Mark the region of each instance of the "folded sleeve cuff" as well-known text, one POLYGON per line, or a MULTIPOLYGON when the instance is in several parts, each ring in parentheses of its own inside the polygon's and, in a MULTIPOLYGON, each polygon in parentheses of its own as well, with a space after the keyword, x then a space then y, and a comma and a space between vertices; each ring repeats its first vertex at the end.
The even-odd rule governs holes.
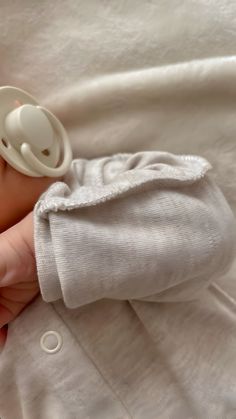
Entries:
POLYGON ((43 218, 38 215, 36 207, 34 213, 34 236, 35 238, 34 243, 36 256, 37 266, 37 272, 39 280, 40 291, 43 299, 46 302, 51 302, 56 301, 62 298, 62 294, 60 284, 58 277, 57 269, 53 247, 53 243, 51 237, 51 232, 49 222, 49 220, 43 218))
POLYGON ((182 299, 189 298, 212 281, 217 276, 228 268, 235 254, 235 222, 232 212, 218 187, 207 173, 211 165, 199 156, 176 156, 162 152, 143 152, 132 156, 122 155, 90 161, 79 160, 74 162, 70 174, 70 182, 56 182, 41 197, 34 208, 36 258, 40 288, 44 301, 51 302, 62 299, 68 308, 75 308, 104 298, 121 299, 147 299, 151 297, 166 294, 171 289, 182 299), (192 282, 184 287, 186 281, 192 282))

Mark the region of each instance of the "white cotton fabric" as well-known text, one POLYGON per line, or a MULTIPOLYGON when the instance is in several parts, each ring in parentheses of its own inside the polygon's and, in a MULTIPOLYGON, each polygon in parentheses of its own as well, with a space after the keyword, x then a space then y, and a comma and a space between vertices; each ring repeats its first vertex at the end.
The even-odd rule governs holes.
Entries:
MULTIPOLYGON (((0 74, 1 85, 13 85, 27 90, 61 118, 71 139, 76 159, 88 168, 90 159, 108 157, 114 154, 158 150, 178 154, 196 154, 206 157, 213 166, 212 174, 204 174, 210 193, 204 196, 201 212, 216 198, 217 227, 221 233, 218 243, 222 246, 231 218, 230 211, 213 180, 214 176, 236 214, 234 187, 236 174, 233 153, 236 132, 235 113, 236 88, 235 27, 236 3, 229 0, 166 0, 92 1, 74 0, 62 1, 10 0, 1 3, 0 74), (226 219, 218 217, 222 210, 227 212, 226 219)), ((49 201, 49 192, 38 205, 40 221, 37 228, 44 231, 36 235, 36 243, 45 240, 45 257, 40 253, 37 261, 40 272, 41 295, 9 327, 7 342, 0 356, 0 416, 4 419, 95 419, 203 419, 233 419, 236 411, 235 312, 235 266, 229 273, 214 275, 214 267, 209 265, 209 277, 202 282, 212 284, 201 292, 193 277, 177 285, 175 277, 167 290, 159 288, 154 301, 148 301, 148 293, 144 295, 141 281, 124 296, 121 277, 115 282, 118 299, 109 297, 113 289, 92 286, 94 301, 84 305, 79 300, 82 290, 70 291, 64 279, 76 262, 71 254, 69 268, 58 274, 58 247, 48 228, 52 219, 52 232, 59 232, 55 220, 60 218, 75 225, 73 214, 82 213, 86 223, 86 210, 95 218, 95 210, 102 203, 86 208, 62 210, 57 214, 46 204, 71 196, 78 186, 72 179, 79 179, 79 172, 68 178, 69 189, 62 183, 55 185, 50 191, 55 197, 49 201), (54 354, 48 354, 41 348, 40 339, 49 330, 57 331, 63 339, 61 350, 54 354), (196 292, 200 298, 192 302, 188 298, 196 292), (139 300, 132 300, 130 293, 138 293, 139 300)), ((198 182, 188 186, 188 199, 194 199, 198 182)), ((233 253, 218 254, 214 266, 219 266, 226 256, 230 258, 233 253)), ((83 275, 83 297, 90 298, 83 275)), ((154 249, 148 247, 146 257, 150 257, 154 249)), ((114 209, 114 200, 104 204, 114 209)), ((88 248, 85 239, 79 250, 88 248)), ((74 229, 72 238, 79 240, 74 229)), ((84 260, 89 260, 89 254, 84 254, 84 260)), ((149 281, 145 274, 142 282, 149 281)), ((98 212, 99 222, 103 212, 98 212)), ((195 226, 192 217, 190 227, 195 226)), ((222 248, 226 249, 231 239, 222 248)), ((66 241, 62 248, 66 251, 66 241)), ((232 222, 232 235, 235 230, 232 222)))
MULTIPOLYGON (((160 321, 158 313, 159 304, 180 302, 184 307, 187 301, 199 299, 204 301, 209 284, 216 279, 220 279, 229 268, 235 254, 236 237, 234 216, 222 194, 209 175, 210 164, 203 158, 195 156, 178 156, 163 152, 140 152, 133 155, 124 154, 90 160, 82 159, 74 160, 71 169, 63 181, 53 184, 37 203, 34 211, 36 260, 41 293, 44 303, 39 299, 15 321, 6 345, 1 356, 1 376, 5 376, 5 385, 1 386, 0 395, 3 417, 12 418, 17 413, 10 411, 10 400, 15 406, 14 391, 15 385, 21 394, 23 417, 81 418, 145 418, 196 417, 194 408, 178 396, 180 382, 171 379, 169 367, 164 367, 160 352, 165 347, 171 360, 173 348, 168 324, 159 336, 160 321), (50 357, 39 342, 43 327, 57 332, 64 343, 61 349, 50 357), (24 369, 29 355, 44 375, 39 379, 37 369, 24 369), (45 394, 40 403, 38 397, 43 381, 45 394), (35 341, 29 327, 26 338, 26 328, 31 324, 34 330, 35 341), (51 303, 51 312, 45 311, 46 303, 51 303)), ((182 368, 189 381, 192 371, 184 358, 180 363, 176 359, 174 369, 182 368)), ((193 381, 191 398, 200 397, 198 386, 193 381)), ((208 404, 209 392, 202 396, 202 403, 208 404)), ((202 406, 197 409, 198 414, 205 411, 202 406)))
POLYGON ((68 308, 76 308, 104 298, 123 300, 135 299, 151 301, 181 301, 196 298, 197 292, 208 286, 211 281, 226 271, 234 257, 236 235, 234 217, 222 194, 206 174, 210 167, 209 163, 200 157, 190 156, 175 156, 169 153, 151 152, 141 152, 133 155, 121 155, 87 161, 80 159, 73 162, 72 168, 65 179, 65 183, 55 183, 39 201, 35 208, 35 244, 38 272, 42 296, 45 301, 50 302, 62 299, 68 308), (48 262, 46 271, 44 261, 48 262))

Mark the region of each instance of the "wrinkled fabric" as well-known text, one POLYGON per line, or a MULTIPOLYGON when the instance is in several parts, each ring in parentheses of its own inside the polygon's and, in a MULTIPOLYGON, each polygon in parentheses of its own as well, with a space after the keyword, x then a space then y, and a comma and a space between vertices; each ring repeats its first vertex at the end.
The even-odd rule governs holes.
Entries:
MULTIPOLYGON (((107 156, 116 153, 146 150, 160 150, 180 154, 196 154, 206 157, 213 166, 213 174, 236 214, 234 187, 235 179, 234 148, 236 129, 235 120, 236 34, 235 27, 236 3, 229 0, 201 1, 197 0, 127 1, 54 1, 11 1, 1 2, 0 81, 1 85, 12 85, 28 90, 60 117, 68 132, 77 158, 89 158, 107 156)), ((63 302, 45 303, 40 296, 9 326, 7 341, 0 358, 0 415, 5 419, 72 418, 86 417, 100 419, 112 418, 183 419, 197 418, 230 419, 236 416, 235 309, 235 265, 231 271, 204 291, 200 300, 181 303, 103 300, 74 309, 67 309, 63 302), (57 330, 63 337, 63 349, 53 356, 43 352, 39 342, 41 337, 47 330, 57 330), (122 348, 117 338, 125 330, 130 332, 122 348), (77 365, 70 358, 71 344, 77 353, 77 365), (75 404, 71 393, 76 387, 79 401, 75 404), (137 361, 133 354, 140 351, 143 356, 137 361), (155 383, 151 391, 146 391, 152 379, 155 383), (19 385, 27 370, 24 387, 19 385), (91 361, 89 373, 83 369, 91 361), (67 386, 67 391, 61 392, 62 383, 67 386), (118 343, 110 349, 110 341, 118 343), (129 405, 136 406, 131 414, 129 405)))
MULTIPOLYGON (((169 362, 172 357, 178 371, 179 360, 172 355, 173 343, 167 342, 163 330, 159 336, 160 320, 156 311, 160 304, 181 302, 183 306, 198 298, 202 302, 212 281, 221 278, 229 269, 235 254, 236 240, 236 224, 233 214, 221 192, 209 175, 210 165, 205 159, 197 156, 177 156, 164 152, 140 152, 136 154, 122 154, 92 160, 76 159, 63 182, 56 182, 40 198, 34 209, 36 261, 42 300, 38 299, 14 323, 1 356, 2 363, 1 376, 5 376, 5 385, 0 388, 0 399, 3 405, 3 416, 14 417, 7 409, 12 401, 11 389, 17 385, 23 400, 23 417, 52 416, 60 418, 111 418, 177 417, 193 417, 202 409, 186 405, 178 395, 181 383, 175 383, 159 352, 162 346, 168 350, 169 362), (59 351, 49 355, 41 343, 43 327, 60 334, 62 345, 59 351), (23 374, 21 370, 30 353, 44 376, 41 380, 35 379, 39 371, 25 370, 23 374), (35 342, 28 328, 34 324, 35 342), (42 392, 42 382, 44 390, 40 403, 37 396, 42 392), (45 312, 45 303, 52 304, 45 312), (13 344, 14 340, 18 342, 18 350, 13 344)), ((183 369, 188 369, 188 360, 182 359, 183 369)), ((166 330, 167 336, 171 332, 167 323, 166 330)), ((193 390, 198 396, 198 390, 194 383, 193 390)), ((209 399, 203 397, 203 402, 207 404, 209 399)))
POLYGON ((93 160, 74 160, 71 170, 65 179, 65 183, 59 182, 52 185, 35 206, 35 244, 38 275, 42 296, 45 302, 53 302, 62 299, 68 308, 76 308, 105 298, 123 300, 136 299, 150 301, 182 301, 196 298, 198 292, 207 287, 211 281, 228 271, 236 250, 236 224, 232 213, 221 192, 208 176, 209 162, 197 156, 175 156, 169 153, 151 152, 142 152, 132 155, 116 155, 111 158, 100 158, 93 160), (45 260, 48 266, 45 272, 45 260))

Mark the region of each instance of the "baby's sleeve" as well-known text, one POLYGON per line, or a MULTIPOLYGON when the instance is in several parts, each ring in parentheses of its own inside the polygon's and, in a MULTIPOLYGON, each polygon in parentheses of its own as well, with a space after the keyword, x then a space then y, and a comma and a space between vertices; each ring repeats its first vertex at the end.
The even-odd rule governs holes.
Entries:
POLYGON ((62 299, 68 308, 75 308, 104 298, 126 300, 136 299, 150 301, 177 301, 194 299, 202 289, 208 286, 210 282, 221 276, 228 270, 235 255, 235 220, 230 208, 221 192, 209 174, 210 164, 203 158, 196 156, 178 156, 163 152, 141 152, 133 155, 125 154, 91 160, 79 159, 73 161, 71 168, 64 181, 53 184, 41 197, 34 208, 35 244, 37 270, 42 297, 47 303, 62 299))

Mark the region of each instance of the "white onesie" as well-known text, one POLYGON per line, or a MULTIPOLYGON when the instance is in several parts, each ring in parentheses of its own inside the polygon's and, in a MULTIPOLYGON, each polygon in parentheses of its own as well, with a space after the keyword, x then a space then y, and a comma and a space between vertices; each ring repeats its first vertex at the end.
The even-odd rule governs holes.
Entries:
MULTIPOLYGON (((221 192, 209 175, 210 164, 203 158, 195 156, 177 156, 163 152, 141 152, 134 154, 122 154, 90 160, 75 159, 64 181, 53 184, 40 198, 34 209, 36 258, 41 295, 9 326, 8 337, 0 359, 0 417, 4 419, 119 419, 196 418, 194 407, 181 396, 190 379, 194 398, 204 398, 198 380, 193 379, 198 369, 197 353, 181 343, 181 335, 173 334, 177 318, 175 314, 167 321, 165 310, 171 311, 181 303, 183 310, 188 310, 191 300, 198 298, 204 302, 208 285, 228 270, 235 252, 235 223, 233 215, 221 192), (187 374, 184 383, 180 383, 177 376, 187 374), (196 371, 191 366, 195 361, 196 371)), ((199 327, 187 313, 182 329, 199 327)), ((219 361, 217 352, 213 353, 211 362, 219 361)), ((203 321, 204 310, 200 317, 203 321)))

